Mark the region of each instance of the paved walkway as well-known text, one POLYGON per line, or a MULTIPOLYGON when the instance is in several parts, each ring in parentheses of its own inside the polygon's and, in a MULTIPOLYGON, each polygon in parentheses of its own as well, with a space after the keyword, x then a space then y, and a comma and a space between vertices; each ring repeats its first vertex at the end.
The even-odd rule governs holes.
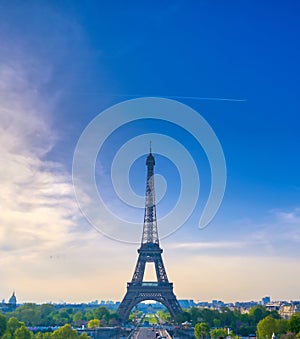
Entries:
POLYGON ((163 329, 142 328, 140 328, 137 333, 135 337, 135 339, 151 339, 167 338, 167 334, 165 330, 163 329))

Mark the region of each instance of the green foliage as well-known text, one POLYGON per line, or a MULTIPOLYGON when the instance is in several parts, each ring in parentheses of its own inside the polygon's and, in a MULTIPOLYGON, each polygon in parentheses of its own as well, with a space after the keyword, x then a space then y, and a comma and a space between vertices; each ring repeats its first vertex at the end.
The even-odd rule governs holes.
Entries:
POLYGON ((7 321, 5 316, 0 313, 0 339, 5 332, 7 327, 7 321))
POLYGON ((77 311, 73 316, 73 323, 78 326, 79 325, 81 324, 84 319, 84 316, 82 311, 77 311))
POLYGON ((130 321, 133 321, 136 317, 135 313, 130 313, 129 318, 130 321))
POLYGON ((294 313, 289 320, 289 330, 294 333, 297 334, 300 332, 300 313, 294 313))
POLYGON ((258 337, 262 339, 271 339, 273 332, 276 332, 276 320, 271 316, 267 316, 267 317, 263 319, 260 321, 259 322, 257 326, 258 337))
POLYGON ((277 336, 279 336, 283 334, 287 334, 288 330, 289 323, 288 320, 284 319, 276 319, 276 330, 275 332, 277 336))
POLYGON ((61 309, 60 311, 55 313, 53 316, 53 320, 54 320, 56 325, 61 326, 65 324, 73 322, 72 321, 72 317, 68 311, 66 310, 68 309, 61 309))
POLYGON ((214 328, 215 327, 220 327, 221 325, 221 320, 219 319, 213 319, 214 328))
POLYGON ((32 337, 32 332, 27 329, 28 328, 23 325, 17 329, 14 334, 14 339, 31 339, 32 337))
POLYGON ((147 321, 150 323, 148 324, 157 324, 158 322, 157 318, 156 318, 155 314, 146 314, 146 315, 143 320, 144 322, 147 321))
POLYGON ((157 314, 160 319, 164 322, 168 322, 171 321, 171 316, 169 312, 165 311, 158 311, 157 314))
POLYGON ((41 332, 37 332, 39 333, 35 334, 34 339, 51 339, 52 332, 51 334, 51 332, 47 332, 43 333, 41 332))
POLYGON ((211 337, 212 339, 217 338, 222 338, 220 337, 224 338, 228 335, 227 331, 222 328, 217 328, 212 330, 211 331, 211 337))
POLYGON ((89 337, 85 332, 83 333, 78 337, 81 339, 91 339, 90 335, 89 337))
POLYGON ((50 304, 43 304, 39 306, 40 314, 40 320, 39 324, 34 324, 34 326, 40 325, 43 326, 49 326, 53 325, 53 321, 52 316, 54 314, 55 310, 54 305, 50 304))
POLYGON ((263 319, 269 315, 270 315, 270 312, 267 311, 265 307, 261 305, 259 305, 252 307, 249 311, 249 315, 251 323, 255 323, 256 324, 263 319))
POLYGON ((35 326, 35 325, 40 323, 41 321, 41 315, 40 306, 39 308, 36 304, 30 303, 25 303, 17 308, 14 312, 15 317, 20 321, 25 323, 26 326, 35 326))
POLYGON ((13 339, 13 336, 10 332, 6 331, 2 337, 1 339, 13 339))
POLYGON ((77 311, 71 307, 67 307, 57 310, 53 304, 45 304, 39 305, 28 303, 20 306, 14 311, 7 314, 9 318, 15 318, 22 322, 27 326, 62 326, 66 324, 72 324, 75 326, 80 326, 86 322, 93 319, 99 319, 102 326, 110 324, 111 326, 115 326, 119 325, 120 321, 118 314, 110 311, 104 307, 99 307, 94 310, 84 310, 84 309, 77 311))
POLYGON ((180 324, 186 321, 190 321, 191 319, 190 313, 188 311, 184 311, 182 312, 175 317, 175 321, 180 324))
POLYGON ((76 331, 72 329, 70 325, 68 324, 65 325, 52 333, 51 335, 51 339, 78 339, 78 336, 76 331))
POLYGON ((93 311, 94 317, 96 319, 100 319, 98 320, 105 319, 108 323, 109 319, 109 316, 110 314, 107 308, 103 306, 101 306, 99 307, 93 311))
POLYGON ((280 336, 280 339, 297 339, 296 335, 294 334, 296 333, 288 332, 285 334, 280 336))
POLYGON ((112 326, 116 326, 120 324, 120 318, 118 314, 116 313, 111 313, 110 316, 109 325, 112 326))
MULTIPOLYGON (((233 311, 226 307, 220 310, 213 310, 205 308, 191 308, 185 311, 189 314, 185 313, 178 318, 176 318, 177 322, 181 323, 187 320, 194 324, 203 322, 207 323, 210 328, 215 327, 220 327, 224 328, 228 327, 236 332, 237 335, 244 336, 248 336, 249 334, 256 333, 257 327, 258 322, 266 317, 270 315, 275 319, 279 319, 280 318, 277 312, 271 312, 267 311, 265 307, 260 305, 251 308, 248 314, 241 314, 241 312, 237 310, 233 311)), ((285 327, 287 325, 283 323, 277 323, 280 328, 279 333, 283 333, 282 332, 285 327)))
POLYGON ((214 327, 213 320, 218 318, 219 316, 220 318, 220 314, 219 312, 215 310, 205 309, 199 309, 199 312, 195 313, 193 317, 197 316, 197 319, 191 319, 194 324, 195 320, 197 321, 195 322, 201 321, 206 322, 209 326, 210 327, 214 327))
POLYGON ((248 334, 252 334, 256 333, 256 325, 249 325, 246 323, 247 324, 243 324, 238 328, 236 328, 237 333, 236 334, 240 336, 246 337, 250 335, 248 334))
POLYGON ((89 321, 88 324, 88 328, 91 329, 97 328, 100 327, 100 320, 98 319, 93 319, 89 321))
POLYGON ((7 323, 7 329, 9 333, 13 336, 16 330, 23 325, 24 325, 24 324, 20 322, 17 318, 13 317, 9 319, 7 323))
POLYGON ((201 322, 202 323, 197 323, 194 328, 194 334, 196 338, 196 339, 200 339, 206 338, 209 334, 209 327, 207 323, 201 322))
POLYGON ((32 303, 27 303, 20 306, 14 311, 9 314, 10 317, 14 317, 25 324, 27 326, 35 326, 40 325, 42 321, 41 320, 45 312, 42 307, 32 303))

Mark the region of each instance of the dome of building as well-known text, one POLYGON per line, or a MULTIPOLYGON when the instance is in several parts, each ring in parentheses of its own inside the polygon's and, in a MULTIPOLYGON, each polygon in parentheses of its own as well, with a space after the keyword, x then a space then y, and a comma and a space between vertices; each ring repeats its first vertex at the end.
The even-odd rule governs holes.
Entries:
POLYGON ((13 292, 13 293, 9 300, 9 304, 11 304, 16 305, 17 301, 16 299, 15 292, 13 292))

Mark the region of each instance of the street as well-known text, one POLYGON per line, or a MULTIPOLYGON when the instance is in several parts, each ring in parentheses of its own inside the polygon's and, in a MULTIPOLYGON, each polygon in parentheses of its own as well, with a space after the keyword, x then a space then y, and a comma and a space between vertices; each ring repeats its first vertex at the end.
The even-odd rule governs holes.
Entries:
POLYGON ((162 329, 158 329, 141 327, 142 328, 139 328, 134 337, 136 339, 143 339, 170 338, 170 337, 166 330, 162 329))

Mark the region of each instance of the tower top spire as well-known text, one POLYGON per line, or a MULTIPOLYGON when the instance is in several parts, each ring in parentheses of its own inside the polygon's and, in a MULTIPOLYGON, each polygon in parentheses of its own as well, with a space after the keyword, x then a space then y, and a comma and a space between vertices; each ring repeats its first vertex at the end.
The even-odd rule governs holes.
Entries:
POLYGON ((155 195, 154 182, 154 172, 155 160, 152 154, 152 142, 150 142, 150 152, 146 159, 147 172, 146 193, 145 206, 144 223, 143 227, 142 244, 154 244, 158 245, 159 244, 157 224, 156 213, 155 195))

